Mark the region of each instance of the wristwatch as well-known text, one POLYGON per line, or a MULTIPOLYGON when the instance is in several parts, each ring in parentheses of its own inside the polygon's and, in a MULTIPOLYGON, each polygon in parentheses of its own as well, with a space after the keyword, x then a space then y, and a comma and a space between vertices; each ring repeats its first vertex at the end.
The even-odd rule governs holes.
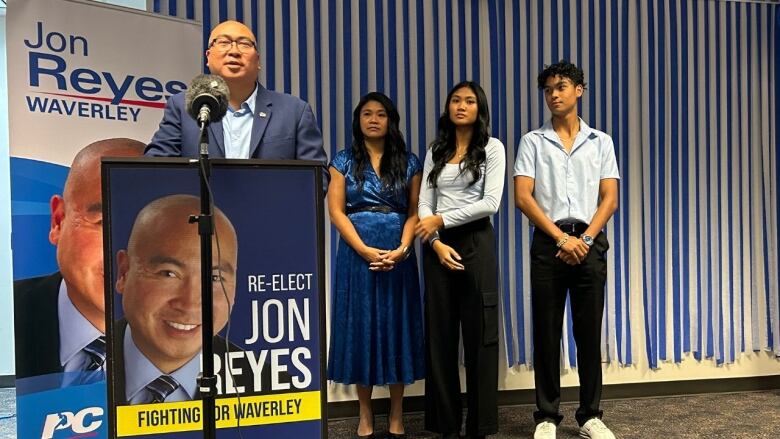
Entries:
POLYGON ((582 234, 581 236, 581 240, 589 247, 591 247, 593 245, 594 241, 593 237, 590 236, 585 234, 582 234))

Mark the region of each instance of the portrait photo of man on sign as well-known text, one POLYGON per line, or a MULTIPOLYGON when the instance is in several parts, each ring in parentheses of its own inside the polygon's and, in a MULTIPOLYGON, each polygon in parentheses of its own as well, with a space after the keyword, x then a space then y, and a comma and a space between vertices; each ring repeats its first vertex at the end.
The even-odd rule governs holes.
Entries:
MULTIPOLYGON (((126 404, 135 404, 182 401, 200 398, 196 381, 201 369, 201 311, 200 246, 197 223, 189 223, 189 217, 199 212, 199 198, 189 195, 171 195, 154 200, 141 210, 134 221, 126 249, 119 250, 116 255, 117 267, 116 290, 120 294, 124 316, 115 322, 115 380, 124 384, 124 394, 116 396, 126 404)), ((235 298, 238 247, 236 231, 227 216, 215 207, 214 265, 213 270, 214 354, 223 359, 226 352, 242 350, 217 334, 226 326, 235 298)), ((249 386, 237 387, 243 376, 233 376, 222 367, 219 373, 221 393, 236 393, 249 386)))
POLYGON ((27 383, 29 378, 40 376, 52 376, 58 387, 92 383, 105 377, 105 342, 103 252, 103 228, 100 169, 101 157, 136 157, 142 155, 144 146, 141 142, 127 138, 112 138, 95 141, 82 148, 73 160, 61 194, 54 194, 50 200, 50 226, 47 240, 56 247, 57 271, 46 275, 19 280, 14 283, 15 326, 16 340, 16 379, 27 383))

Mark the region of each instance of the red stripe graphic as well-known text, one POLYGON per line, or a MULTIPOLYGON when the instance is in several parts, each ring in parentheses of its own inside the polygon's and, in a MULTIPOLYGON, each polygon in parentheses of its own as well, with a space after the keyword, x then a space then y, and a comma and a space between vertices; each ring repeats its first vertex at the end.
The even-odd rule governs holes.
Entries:
MULTIPOLYGON (((163 109, 165 106, 165 102, 152 102, 137 100, 130 100, 124 99, 119 102, 123 104, 132 105, 146 107, 163 109)), ((53 93, 41 92, 41 94, 58 96, 74 98, 79 99, 90 100, 102 102, 110 102, 113 100, 110 98, 96 97, 89 97, 81 95, 76 95, 57 93, 53 93)))

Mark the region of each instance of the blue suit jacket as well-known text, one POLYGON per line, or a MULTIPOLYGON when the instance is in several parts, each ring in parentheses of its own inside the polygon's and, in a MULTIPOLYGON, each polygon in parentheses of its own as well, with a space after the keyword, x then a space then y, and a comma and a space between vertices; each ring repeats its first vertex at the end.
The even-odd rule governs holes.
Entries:
MULTIPOLYGON (((250 145, 250 158, 263 159, 290 159, 313 160, 322 163, 325 187, 326 191, 329 178, 327 168, 327 157, 323 148, 322 136, 311 108, 308 103, 296 97, 268 90, 258 83, 256 102, 250 145)), ((145 156, 156 157, 197 157, 199 153, 199 129, 195 121, 187 114, 184 102, 184 91, 170 97, 166 105, 164 115, 158 129, 145 151, 145 156)), ((209 125, 208 130, 210 158, 225 158, 223 127, 221 121, 209 125)))

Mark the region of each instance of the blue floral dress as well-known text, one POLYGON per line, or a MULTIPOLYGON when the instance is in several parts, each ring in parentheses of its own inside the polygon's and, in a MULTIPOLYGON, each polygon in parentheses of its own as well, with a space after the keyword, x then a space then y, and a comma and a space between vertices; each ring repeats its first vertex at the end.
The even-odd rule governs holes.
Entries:
MULTIPOLYGON (((401 383, 408 384, 424 377, 425 356, 420 293, 417 261, 413 250, 408 258, 388 272, 370 272, 368 262, 344 241, 339 240, 332 287, 331 327, 328 366, 328 379, 345 384, 378 385, 401 383)), ((371 247, 390 250, 398 248, 408 209, 408 193, 395 194, 393 190, 385 187, 371 166, 366 166, 362 191, 358 186, 353 173, 353 160, 351 148, 338 152, 330 164, 345 177, 345 205, 347 214, 364 243, 371 247)), ((412 177, 422 169, 419 159, 409 152, 406 177, 409 185, 412 177)))

